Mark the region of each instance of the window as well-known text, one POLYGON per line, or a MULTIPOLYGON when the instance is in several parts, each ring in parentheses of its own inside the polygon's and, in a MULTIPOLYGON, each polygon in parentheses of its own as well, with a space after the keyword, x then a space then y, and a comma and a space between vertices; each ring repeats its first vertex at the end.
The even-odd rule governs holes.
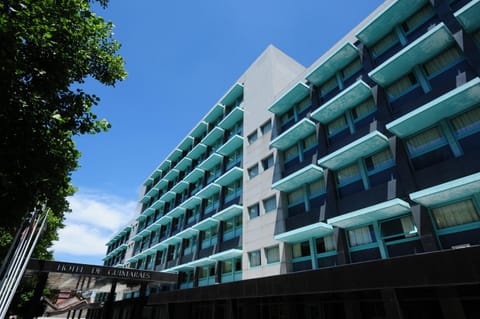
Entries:
POLYGON ((223 235, 223 239, 224 241, 240 236, 242 232, 242 215, 238 215, 229 219, 224 222, 223 235))
POLYGON ((227 202, 232 200, 240 196, 242 192, 242 180, 240 179, 236 181, 227 186, 226 189, 225 197, 224 201, 227 202))
POLYGON ((333 235, 328 236, 315 239, 315 243, 316 251, 317 254, 320 254, 336 250, 336 244, 333 235))
POLYGON ((412 72, 402 77, 392 84, 386 88, 386 91, 390 99, 390 100, 394 100, 407 93, 417 87, 419 84, 415 75, 412 72))
POLYGON ((331 122, 327 124, 328 135, 331 136, 335 135, 342 131, 348 127, 345 115, 341 115, 341 116, 331 122))
POLYGON ((378 57, 379 56, 385 52, 399 42, 398 36, 396 35, 395 31, 392 31, 380 40, 375 44, 373 45, 372 50, 374 57, 378 57))
POLYGON ((258 134, 256 129, 255 131, 248 135, 248 143, 251 144, 257 140, 258 138, 258 134))
POLYGON ((412 215, 405 216, 385 221, 383 221, 380 225, 381 232, 384 242, 389 242, 413 237, 417 236, 417 229, 414 223, 412 215))
POLYGON ((297 144, 295 144, 292 146, 284 151, 284 161, 287 162, 288 162, 298 157, 299 155, 297 144))
POLYGON ((325 193, 326 190, 325 185, 324 179, 323 178, 309 184, 308 186, 309 192, 309 197, 312 198, 317 197, 325 193))
POLYGON ((287 197, 287 201, 288 207, 294 206, 304 202, 304 192, 303 187, 301 187, 298 189, 288 193, 287 197))
POLYGON ((266 170, 274 165, 274 158, 272 153, 271 155, 270 155, 262 160, 261 162, 262 164, 263 170, 266 170))
POLYGON ((361 179, 361 176, 359 168, 357 163, 356 163, 354 164, 353 164, 338 170, 336 174, 337 178, 337 181, 340 186, 343 186, 353 182, 361 179))
POLYGON ((243 150, 241 147, 239 148, 228 156, 227 160, 227 164, 226 166, 227 170, 240 163, 242 159, 243 155, 243 150))
POLYGON ((274 246, 265 248, 265 253, 267 264, 269 264, 276 263, 280 261, 279 248, 278 244, 274 246))
POLYGON ((427 78, 431 78, 440 73, 453 64, 461 60, 461 54, 456 46, 455 46, 440 54, 434 58, 430 60, 423 65, 423 68, 427 77, 427 78))
POLYGON ((276 197, 275 195, 273 196, 268 198, 264 200, 263 199, 263 204, 265 213, 268 213, 273 211, 276 210, 277 206, 276 201, 276 197))
POLYGON ((186 255, 187 255, 191 254, 195 252, 196 242, 197 239, 196 236, 193 236, 193 237, 185 239, 184 245, 183 250, 184 248, 183 254, 186 255))
POLYGON ((258 175, 259 171, 258 170, 258 164, 256 164, 247 169, 248 173, 249 179, 251 179, 258 175))
POLYGON ((221 165, 219 164, 217 165, 216 165, 208 171, 208 177, 207 182, 210 183, 215 179, 220 176, 221 172, 221 165))
POLYGON ((317 141, 316 134, 311 134, 304 139, 302 140, 302 144, 303 150, 304 152, 314 148, 317 146, 317 141))
POLYGON ((261 266, 261 255, 260 250, 256 250, 248 253, 249 260, 249 264, 250 268, 257 267, 261 266))
POLYGON ((272 125, 271 120, 269 120, 263 124, 260 128, 262 135, 264 135, 270 131, 271 131, 272 127, 272 125))
POLYGON ((296 105, 295 108, 297 115, 299 115, 308 109, 311 105, 310 101, 310 97, 308 96, 307 96, 296 105))
POLYGON ((440 229, 476 222, 480 220, 477 210, 472 200, 470 199, 432 209, 432 214, 435 221, 437 227, 440 229))
POLYGON ((480 107, 477 107, 464 113, 452 119, 451 123, 453 127, 455 136, 459 138, 465 137, 477 132, 480 131, 480 107))
POLYGON ((376 111, 376 106, 373 100, 374 99, 367 99, 367 100, 358 105, 351 110, 352 117, 355 122, 362 120, 362 119, 376 111))
POLYGON ((366 158, 365 159, 365 164, 367 171, 369 175, 376 173, 390 167, 394 165, 394 161, 391 153, 389 149, 385 149, 385 150, 379 152, 373 155, 366 158))
POLYGON ((371 225, 364 226, 349 230, 348 231, 348 236, 350 247, 354 247, 363 245, 376 242, 376 239, 372 224, 371 225))
POLYGON ((248 207, 249 218, 252 219, 259 217, 259 207, 258 203, 257 203, 253 205, 248 207))
POLYGON ((447 140, 438 126, 431 128, 426 130, 414 136, 407 139, 406 143, 409 153, 412 158, 432 151, 441 147, 448 144, 447 140))
POLYGON ((201 232, 201 248, 204 249, 215 245, 217 241, 217 225, 213 226, 208 229, 201 232))
POLYGON ((346 80, 350 78, 350 77, 358 72, 362 69, 362 64, 360 60, 361 59, 355 59, 355 60, 342 70, 341 73, 344 80, 346 80))
POLYGON ((407 34, 413 31, 429 19, 434 15, 434 11, 432 7, 430 5, 426 5, 410 17, 404 22, 401 25, 403 31, 407 34))
POLYGON ((203 286, 216 283, 215 282, 215 265, 208 265, 210 266, 200 267, 199 269, 199 273, 198 278, 199 276, 199 283, 198 281, 199 286, 203 286))
POLYGON ((320 91, 322 96, 323 96, 334 90, 334 89, 338 87, 338 83, 336 77, 336 75, 333 76, 323 84, 320 87, 320 91))
POLYGON ((280 125, 282 126, 286 124, 292 120, 293 118, 294 120, 294 109, 292 108, 285 113, 280 116, 280 125))
POLYGON ((292 254, 294 259, 305 257, 309 257, 310 255, 310 246, 308 241, 304 241, 304 242, 292 244, 292 254))
POLYGON ((207 202, 205 208, 205 214, 208 214, 217 209, 219 205, 219 194, 217 193, 218 194, 214 194, 208 198, 207 197, 207 202))

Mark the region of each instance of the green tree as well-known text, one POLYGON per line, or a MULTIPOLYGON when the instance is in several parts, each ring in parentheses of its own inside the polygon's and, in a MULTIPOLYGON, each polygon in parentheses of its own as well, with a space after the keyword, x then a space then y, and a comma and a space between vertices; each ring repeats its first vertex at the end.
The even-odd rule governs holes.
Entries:
MULTIPOLYGON (((3 258, 10 242, 23 217, 35 208, 45 206, 50 212, 49 225, 37 247, 35 257, 52 258, 47 249, 57 237, 57 231, 61 227, 65 212, 70 211, 66 198, 75 192, 71 182, 71 174, 78 166, 79 153, 72 138, 76 135, 93 134, 107 130, 111 126, 106 120, 97 118, 92 109, 99 101, 98 97, 81 89, 85 80, 91 78, 111 87, 126 77, 123 58, 117 54, 121 45, 112 37, 113 24, 96 15, 90 7, 92 0, 0 0, 0 215, 0 257, 3 258)), ((96 0, 104 8, 109 0, 96 0)))

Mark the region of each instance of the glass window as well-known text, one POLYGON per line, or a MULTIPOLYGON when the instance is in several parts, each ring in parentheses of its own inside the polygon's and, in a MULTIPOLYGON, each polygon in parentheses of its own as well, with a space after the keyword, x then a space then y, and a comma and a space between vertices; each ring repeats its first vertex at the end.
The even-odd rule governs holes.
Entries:
POLYGON ((339 117, 338 118, 327 124, 328 134, 330 136, 332 136, 347 128, 347 122, 345 116, 346 115, 343 115, 339 117))
POLYGON ((288 149, 284 151, 284 158, 285 162, 287 162, 294 159, 295 158, 297 158, 299 154, 297 144, 295 144, 289 148, 288 149))
POLYGON ((226 187, 225 200, 225 202, 229 201, 235 198, 240 196, 242 192, 242 180, 240 179, 232 183, 226 187))
POLYGON ((298 258, 310 256, 310 246, 308 241, 304 241, 304 242, 292 244, 292 250, 293 258, 298 258))
POLYGON ((268 198, 264 200, 263 199, 263 204, 265 212, 266 213, 272 212, 272 211, 276 210, 277 207, 276 202, 276 197, 275 195, 273 196, 268 198))
POLYGON ((372 225, 367 225, 369 226, 363 226, 355 229, 349 230, 348 231, 348 236, 349 242, 351 247, 354 247, 362 245, 371 243, 376 242, 376 239, 372 225))
POLYGON ((324 237, 318 238, 315 240, 316 248, 316 253, 319 254, 327 252, 336 250, 336 244, 333 235, 332 235, 324 237))
POLYGON ((376 106, 373 100, 374 99, 367 99, 367 100, 358 105, 351 110, 352 116, 354 120, 355 121, 356 121, 360 120, 376 111, 376 106))
POLYGON ((326 95, 327 94, 331 91, 335 89, 338 85, 338 83, 335 75, 333 76, 323 84, 320 87, 320 91, 322 96, 326 95))
POLYGON ((215 225, 210 228, 205 230, 201 232, 201 247, 202 249, 210 247, 216 244, 217 240, 217 226, 215 225))
POLYGON ((392 31, 376 43, 372 48, 372 52, 374 56, 379 56, 397 43, 399 42, 398 36, 396 35, 395 31, 392 31))
POLYGON ((243 155, 243 151, 241 146, 240 148, 239 148, 228 156, 227 161, 227 169, 229 169, 231 168, 242 160, 243 155))
POLYGON ((293 108, 291 108, 285 113, 280 116, 280 124, 283 125, 290 121, 290 120, 294 118, 294 112, 293 108))
POLYGON ((264 135, 270 131, 271 131, 272 126, 271 121, 272 120, 268 120, 267 122, 262 125, 260 129, 261 129, 262 135, 264 135))
POLYGON ((304 192, 302 187, 298 189, 288 193, 287 200, 289 208, 290 207, 304 202, 304 192))
POLYGON ((205 212, 208 213, 218 208, 219 204, 219 194, 217 193, 208 198, 207 199, 206 207, 205 208, 205 212))
POLYGON ((224 232, 223 240, 228 240, 230 239, 241 235, 242 227, 242 215, 237 215, 225 221, 224 223, 223 234, 224 232))
POLYGON ((351 165, 338 170, 336 173, 337 179, 338 184, 341 186, 348 184, 360 179, 361 178, 360 171, 358 165, 355 163, 351 165))
POLYGON ((435 75, 440 73, 448 67, 454 63, 460 60, 461 55, 456 45, 440 54, 423 65, 426 74, 429 78, 435 75))
POLYGON ((309 194, 310 198, 318 196, 325 193, 326 188, 325 187, 325 183, 323 178, 322 177, 321 179, 309 184, 309 194))
POLYGON ((279 250, 279 246, 278 245, 274 246, 265 248, 265 254, 267 262, 267 264, 269 264, 276 263, 280 261, 279 250))
POLYGON ((394 165, 394 161, 391 153, 389 149, 388 148, 373 155, 366 158, 365 159, 365 165, 369 174, 372 174, 385 169, 394 165))
POLYGON ((258 175, 258 164, 256 164, 254 165, 249 168, 248 169, 248 175, 250 179, 251 179, 258 175))
POLYGON ((464 137, 476 132, 480 131, 480 107, 477 107, 464 113, 452 119, 451 122, 454 129, 455 135, 460 138, 464 137))
POLYGON ((257 140, 258 138, 258 134, 256 130, 249 135, 248 136, 248 143, 251 144, 257 140))
POLYGON ((387 93, 391 99, 395 99, 406 93, 411 90, 418 85, 418 81, 413 73, 408 73, 408 74, 402 77, 386 88, 387 93))
POLYGON ((307 109, 311 105, 310 101, 310 97, 308 95, 307 97, 300 101, 296 106, 297 114, 301 113, 307 109))
POLYGON ((476 209, 472 200, 465 200, 460 202, 459 202, 432 209, 433 216, 436 224, 439 229, 476 222, 480 220, 478 213, 476 209))
POLYGON ((257 203, 253 205, 248 207, 249 218, 252 219, 257 218, 259 215, 259 207, 258 203, 257 203))
POLYGON ((384 241, 386 242, 404 239, 406 238, 413 237, 417 235, 417 229, 411 215, 403 216, 403 217, 385 221, 381 223, 380 227, 382 236, 384 241))
POLYGON ((414 136, 406 140, 407 148, 411 157, 414 157, 434 150, 438 148, 447 144, 447 141, 439 127, 433 127, 414 136))
POLYGON ((342 75, 345 80, 349 78, 356 73, 362 69, 362 64, 360 60, 361 59, 355 59, 355 60, 342 70, 342 75))
POLYGON ((271 155, 270 155, 262 160, 261 162, 262 164, 263 170, 267 170, 268 168, 272 167, 274 163, 274 158, 272 153, 271 155))
POLYGON ((310 135, 304 139, 303 140, 303 147, 304 151, 310 150, 311 149, 317 146, 317 141, 316 134, 312 134, 310 135))
POLYGON ((479 48, 480 46, 480 29, 474 33, 473 36, 474 40, 479 48))
POLYGON ((432 7, 430 5, 426 5, 401 24, 402 28, 405 33, 408 33, 414 30, 434 15, 434 11, 432 7))
POLYGON ((261 266, 261 255, 260 250, 256 250, 248 253, 249 260, 249 264, 251 268, 261 266))

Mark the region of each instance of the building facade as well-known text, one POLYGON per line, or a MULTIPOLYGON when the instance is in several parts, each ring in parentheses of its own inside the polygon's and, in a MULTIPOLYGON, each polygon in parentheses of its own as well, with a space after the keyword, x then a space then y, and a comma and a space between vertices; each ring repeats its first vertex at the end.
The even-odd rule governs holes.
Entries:
POLYGON ((447 251, 479 245, 480 236, 480 0, 397 0, 386 2, 309 67, 304 67, 271 45, 211 109, 144 182, 137 216, 134 222, 109 241, 105 265, 180 273, 177 289, 183 289, 359 263, 447 251))

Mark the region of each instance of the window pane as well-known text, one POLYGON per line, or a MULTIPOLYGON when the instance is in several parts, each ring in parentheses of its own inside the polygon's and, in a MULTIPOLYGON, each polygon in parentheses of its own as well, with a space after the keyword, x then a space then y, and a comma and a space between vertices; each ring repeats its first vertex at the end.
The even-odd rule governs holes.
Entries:
POLYGON ((412 137, 406 140, 407 148, 409 152, 412 157, 431 151, 440 147, 447 144, 446 139, 441 132, 439 127, 434 127, 412 137))
POLYGON ((328 80, 322 85, 320 87, 320 91, 322 96, 325 95, 337 87, 338 83, 337 82, 336 76, 335 75, 328 80))
POLYGON ((289 206, 295 205, 301 203, 303 203, 304 199, 303 192, 303 188, 300 188, 298 189, 288 193, 287 201, 289 206))
POLYGON ((347 127, 347 123, 344 115, 343 115, 338 118, 327 124, 327 127, 329 136, 333 135, 346 128, 347 127))
POLYGON ((480 130, 480 107, 477 107, 460 115, 453 119, 452 118, 452 123, 456 136, 463 137, 469 135, 480 130))
POLYGON ((305 257, 310 256, 310 249, 309 242, 307 241, 299 243, 297 243, 293 244, 292 248, 293 258, 305 257))
POLYGON ((471 199, 464 201, 452 204, 437 208, 432 209, 433 216, 438 228, 443 228, 450 227, 458 225, 467 224, 472 222, 479 221, 479 216, 471 199))
POLYGON ((291 160, 297 157, 298 157, 298 149, 297 144, 295 144, 289 148, 288 149, 284 151, 284 160, 287 161, 291 160))
POLYGON ((365 158, 365 164, 369 173, 373 173, 387 168, 393 165, 394 161, 391 153, 389 149, 385 149, 385 150, 379 152, 369 157, 365 158))
POLYGON ((281 261, 280 260, 279 253, 279 247, 278 245, 276 246, 265 248, 265 253, 267 261, 267 265, 268 264, 281 261))
POLYGON ((281 125, 282 125, 294 118, 294 112, 293 108, 291 109, 282 115, 281 115, 280 119, 281 125))
POLYGON ((276 208, 276 197, 274 196, 264 200, 263 202, 265 213, 267 213, 275 210, 276 208))
POLYGON ((462 57, 459 51, 456 46, 454 46, 424 64, 424 69, 427 76, 430 77, 437 74, 441 72, 446 68, 456 62, 462 57))
POLYGON ((399 40, 395 32, 390 32, 390 33, 380 40, 372 47, 372 51, 374 56, 378 56, 387 50, 398 42, 399 40))
POLYGON ((329 235, 331 236, 321 237, 323 238, 318 238, 315 240, 316 246, 316 250, 317 254, 318 254, 334 250, 336 250, 336 246, 335 241, 333 235, 329 235))
POLYGON ((360 179, 360 173, 358 165, 356 163, 341 169, 337 171, 336 176, 337 174, 337 180, 339 185, 344 185, 346 184, 354 181, 360 179))
POLYGON ((253 219, 259 216, 259 205, 257 204, 251 206, 249 206, 248 209, 250 219, 253 219))
POLYGON ((373 99, 367 99, 367 100, 363 102, 354 108, 352 110, 352 116, 354 120, 359 120, 372 113, 376 110, 376 106, 374 103, 373 99))
POLYGON ((269 119, 269 121, 265 123, 261 126, 261 130, 262 134, 263 135, 270 131, 272 127, 271 121, 269 119))
POLYGON ((263 170, 267 170, 269 168, 273 166, 274 162, 273 154, 262 160, 262 164, 263 170))
POLYGON ((301 113, 302 112, 309 107, 310 107, 310 97, 308 96, 305 98, 296 105, 297 113, 301 113))
POLYGON ((414 223, 413 218, 411 215, 386 221, 381 224, 381 230, 382 236, 386 242, 390 241, 402 239, 418 235, 417 234, 417 229, 414 223))
POLYGON ((392 98, 396 98, 406 93, 418 84, 417 80, 414 74, 410 73, 406 75, 399 79, 388 87, 386 89, 387 92, 391 99, 392 98))
POLYGON ((362 245, 375 242, 376 240, 372 225, 367 225, 369 226, 365 226, 350 230, 348 232, 350 246, 353 247, 362 245))
POLYGON ((249 135, 248 136, 248 143, 251 144, 255 141, 257 140, 258 136, 257 131, 254 132, 249 135))
POLYGON ((343 79, 347 79, 351 77, 351 76, 359 71, 362 67, 362 65, 360 59, 356 59, 346 67, 342 70, 343 79))
POLYGON ((324 179, 322 178, 310 184, 309 185, 309 193, 310 197, 314 197, 319 195, 325 193, 325 186, 324 179))
POLYGON ((315 134, 313 134, 307 137, 303 140, 303 147, 304 151, 307 150, 308 150, 316 146, 317 144, 317 139, 315 134))
POLYGON ((415 29, 427 20, 434 15, 434 11, 432 7, 429 5, 427 5, 418 11, 403 23, 402 22, 402 27, 405 32, 408 33, 414 30, 415 29))
POLYGON ((260 250, 256 250, 248 253, 249 259, 250 268, 251 267, 256 267, 261 265, 261 259, 260 250))
POLYGON ((258 164, 255 164, 255 165, 249 168, 248 171, 249 178, 251 179, 256 176, 258 175, 258 164))

